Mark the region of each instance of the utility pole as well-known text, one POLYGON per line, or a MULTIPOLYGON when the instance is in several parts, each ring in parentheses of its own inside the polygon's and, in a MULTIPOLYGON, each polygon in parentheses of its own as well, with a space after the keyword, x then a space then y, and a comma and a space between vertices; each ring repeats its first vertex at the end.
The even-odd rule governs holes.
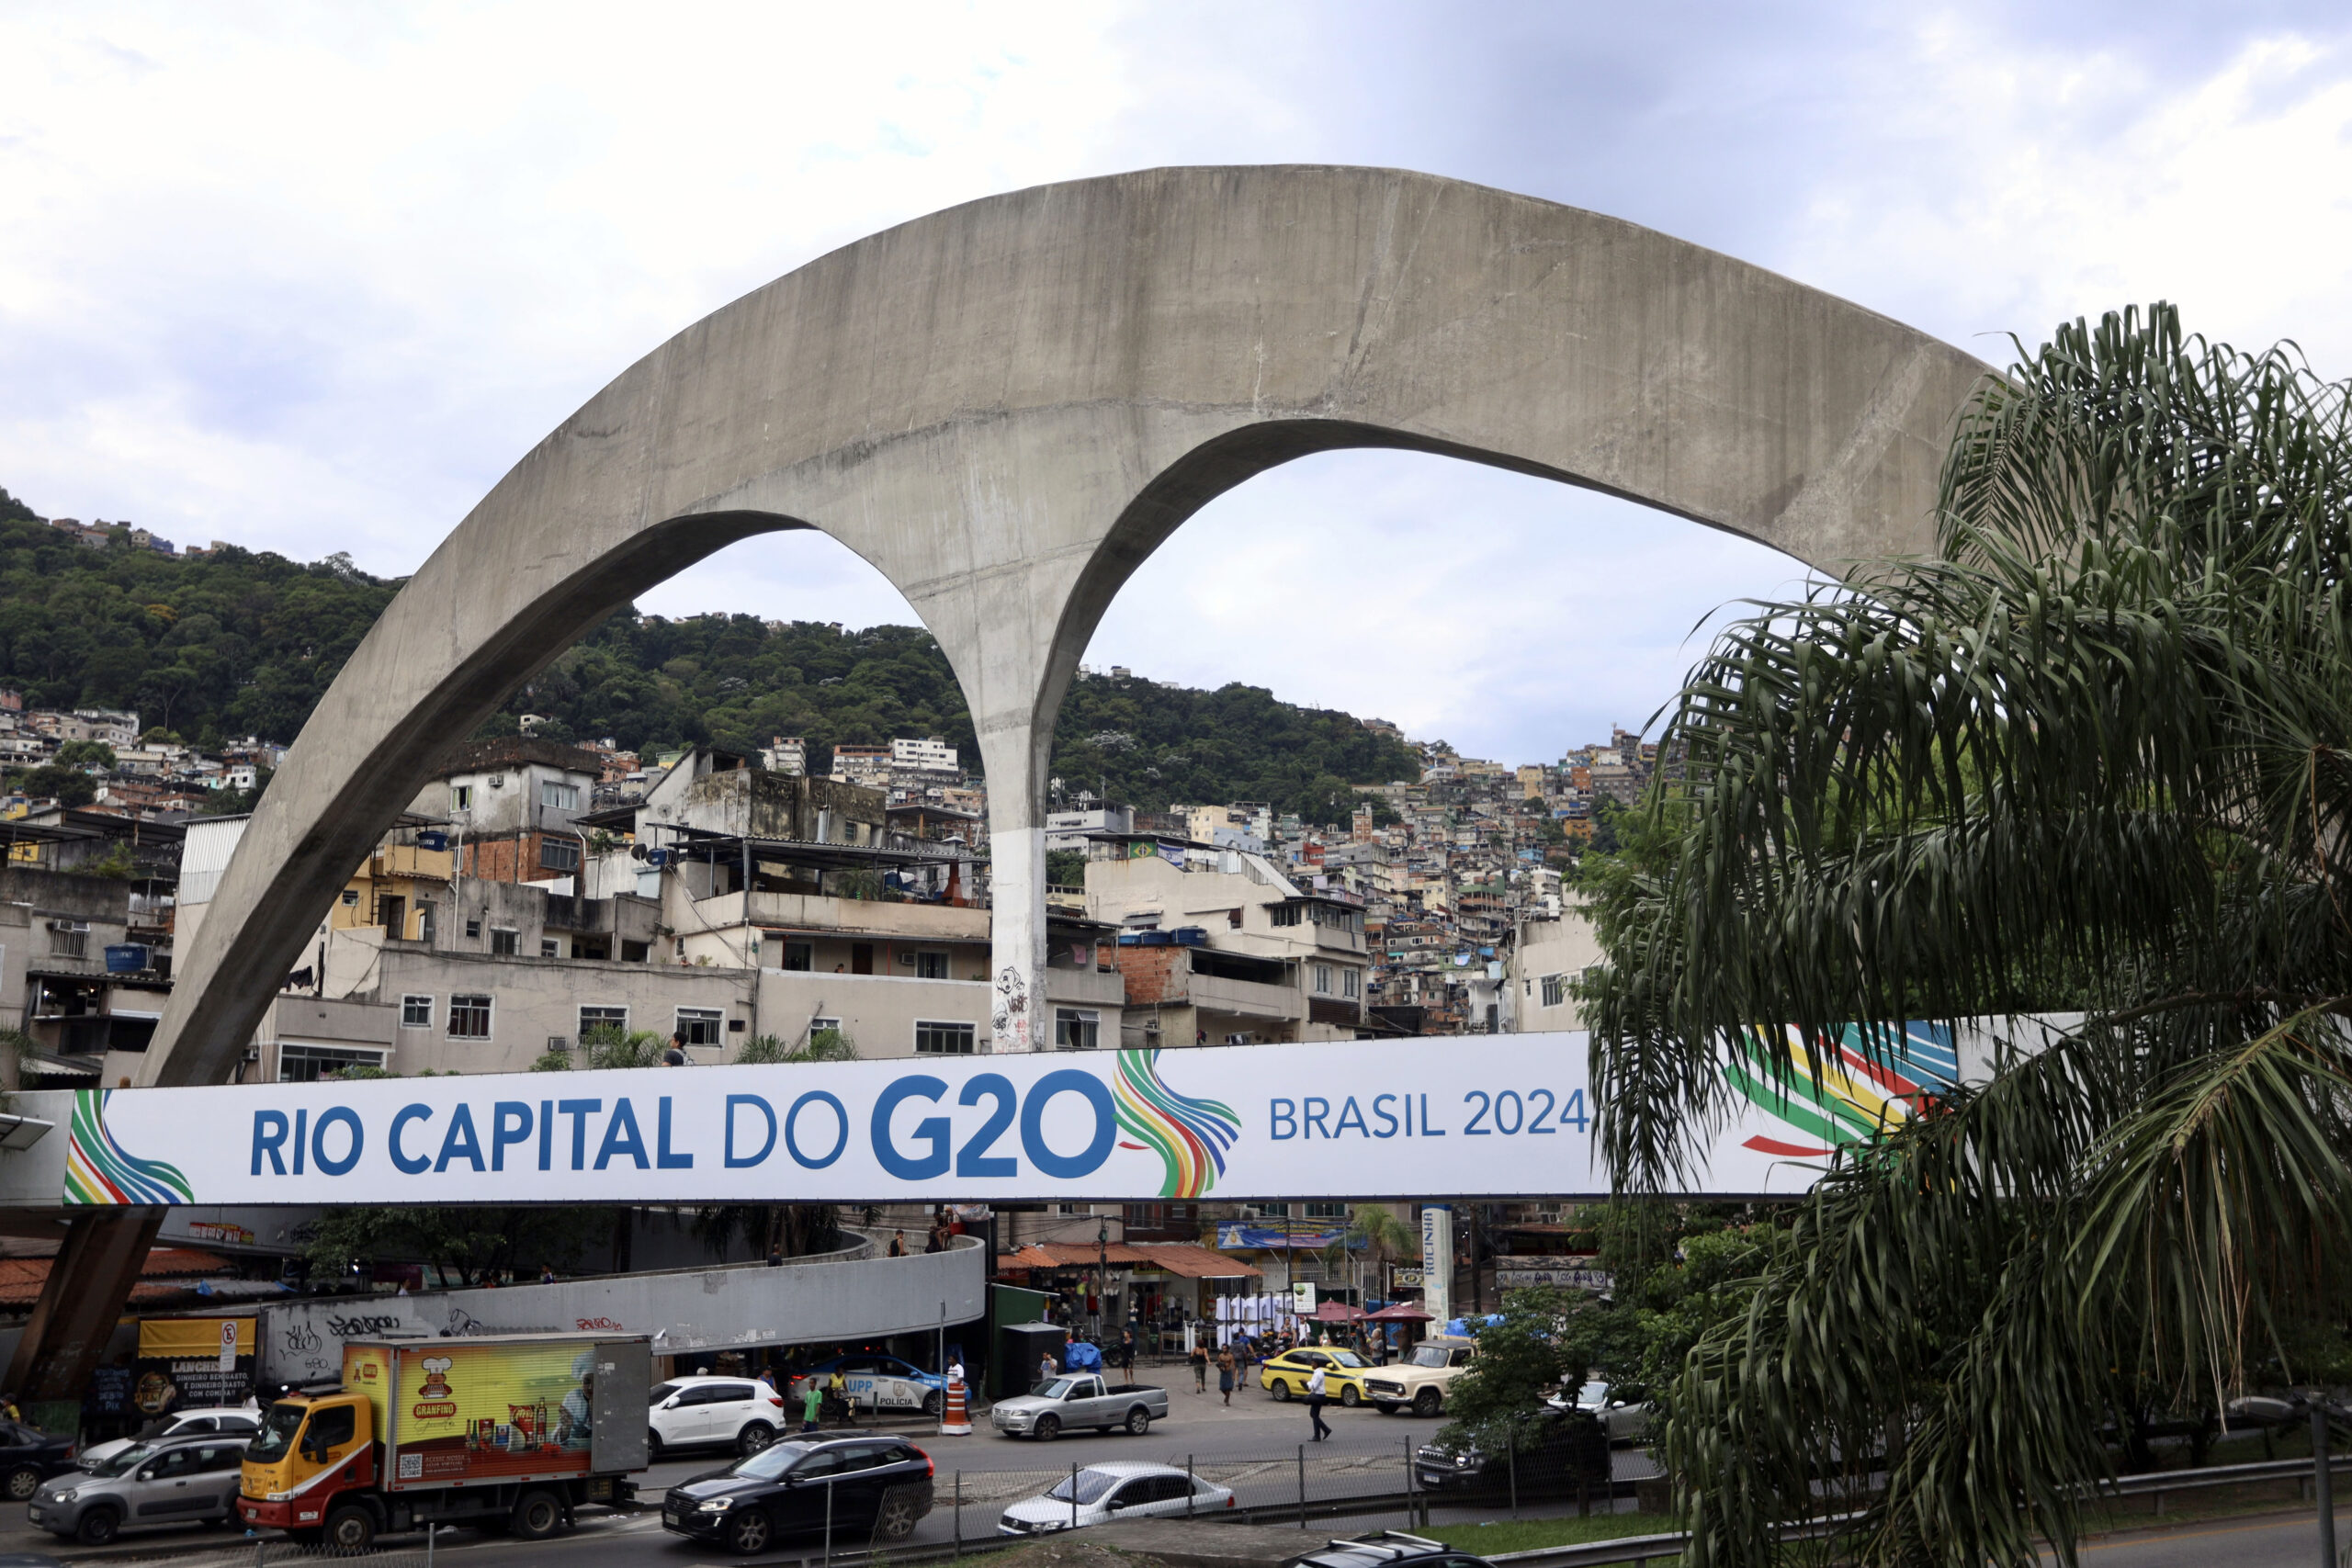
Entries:
POLYGON ((2322 1568, 2337 1568, 2335 1520, 2332 1495, 2329 1414, 2324 1397, 2313 1398, 2311 1406, 2312 1436, 2319 1537, 2319 1556, 2322 1568))
POLYGON ((1107 1216, 1098 1216, 1098 1268, 1095 1320, 1095 1340, 1098 1345, 1102 1344, 1108 1303, 1107 1249, 1107 1216))

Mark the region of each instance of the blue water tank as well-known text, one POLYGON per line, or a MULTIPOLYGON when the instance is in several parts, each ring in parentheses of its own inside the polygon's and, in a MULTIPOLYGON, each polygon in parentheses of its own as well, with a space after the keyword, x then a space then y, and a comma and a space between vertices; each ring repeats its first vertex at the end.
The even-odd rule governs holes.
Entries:
POLYGON ((150 967, 150 948, 143 944, 115 944, 105 947, 106 970, 111 974, 136 974, 150 967))
POLYGON ((1208 934, 1205 929, 1195 925, 1175 929, 1171 934, 1175 944, 1187 947, 1205 947, 1208 942, 1208 934))

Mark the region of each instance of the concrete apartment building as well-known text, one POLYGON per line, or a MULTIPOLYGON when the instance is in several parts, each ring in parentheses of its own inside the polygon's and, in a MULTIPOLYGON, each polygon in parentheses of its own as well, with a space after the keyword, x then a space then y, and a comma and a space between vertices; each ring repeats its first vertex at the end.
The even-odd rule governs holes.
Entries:
POLYGON ((1086 869, 1085 908, 1091 920, 1118 930, 1117 963, 1125 980, 1125 1044, 1136 1046, 1356 1038, 1363 1027, 1368 960, 1361 902, 1351 895, 1303 886, 1260 854, 1204 845, 1175 845, 1133 835, 1104 835, 1092 840, 1086 869))
POLYGON ((1526 920, 1519 924, 1507 971, 1506 1003, 1514 1012, 1509 1027, 1519 1032, 1536 1032, 1585 1028, 1579 1007, 1568 994, 1569 984, 1604 960, 1595 928, 1579 908, 1569 906, 1557 919, 1526 920))
MULTIPOLYGON (((355 1064, 403 1072, 514 1072, 602 1027, 679 1036, 695 1062, 721 1063, 763 1033, 797 1048, 820 1029, 839 1029, 867 1057, 986 1053, 992 1035, 989 911, 974 902, 984 881, 971 845, 894 832, 879 791, 752 768, 745 757, 705 748, 684 755, 633 805, 591 812, 560 788, 585 784, 580 763, 548 743, 525 739, 467 751, 418 800, 471 810, 469 838, 447 818, 406 814, 357 869, 318 934, 311 962, 275 1009, 248 1061, 249 1082, 307 1077, 355 1064), (579 853, 559 873, 543 850, 569 842, 579 853)), ((1117 1042, 1125 985, 1113 962, 1110 936, 1074 911, 1053 921, 1046 1002, 1065 1049, 1117 1042)), ((198 824, 183 919, 198 923, 244 819, 218 818, 198 824)))

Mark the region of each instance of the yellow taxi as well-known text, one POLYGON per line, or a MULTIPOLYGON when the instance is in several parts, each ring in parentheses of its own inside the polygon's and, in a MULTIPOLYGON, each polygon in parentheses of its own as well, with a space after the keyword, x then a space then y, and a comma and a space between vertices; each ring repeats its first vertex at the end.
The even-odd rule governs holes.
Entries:
POLYGON ((1325 1372, 1325 1396, 1351 1408, 1365 1402, 1362 1380, 1373 1368, 1371 1363, 1352 1350, 1328 1347, 1300 1347, 1273 1356, 1261 1364, 1260 1383, 1278 1402, 1307 1397, 1309 1377, 1319 1368, 1325 1372))

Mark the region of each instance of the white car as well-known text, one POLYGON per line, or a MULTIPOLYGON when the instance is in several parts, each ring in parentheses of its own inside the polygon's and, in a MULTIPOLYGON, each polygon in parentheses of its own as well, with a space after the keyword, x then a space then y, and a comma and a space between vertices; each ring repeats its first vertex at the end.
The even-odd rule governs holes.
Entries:
POLYGON ((1595 1380, 1582 1384, 1573 1398, 1555 1396, 1546 1403, 1565 1408, 1572 1404, 1602 1422, 1612 1444, 1631 1444, 1649 1438, 1654 1416, 1653 1405, 1635 1390, 1613 1386, 1595 1380))
POLYGON ((1125 1518, 1199 1515, 1235 1507, 1233 1492, 1189 1474, 1181 1468, 1152 1462, 1107 1462, 1082 1467, 1043 1495, 1012 1505, 1000 1517, 999 1534, 1012 1536, 1043 1534, 1125 1518))
POLYGON ((787 1425, 784 1396, 762 1382, 742 1378, 701 1376, 675 1378, 649 1390, 649 1456, 657 1458, 668 1449, 727 1445, 744 1456, 759 1452, 773 1443, 787 1425))
POLYGON ((76 1457, 76 1464, 85 1472, 95 1472, 107 1461, 137 1442, 215 1434, 248 1438, 259 1430, 260 1415, 255 1409, 241 1407, 208 1407, 184 1410, 154 1419, 131 1437, 110 1440, 84 1449, 76 1457))

